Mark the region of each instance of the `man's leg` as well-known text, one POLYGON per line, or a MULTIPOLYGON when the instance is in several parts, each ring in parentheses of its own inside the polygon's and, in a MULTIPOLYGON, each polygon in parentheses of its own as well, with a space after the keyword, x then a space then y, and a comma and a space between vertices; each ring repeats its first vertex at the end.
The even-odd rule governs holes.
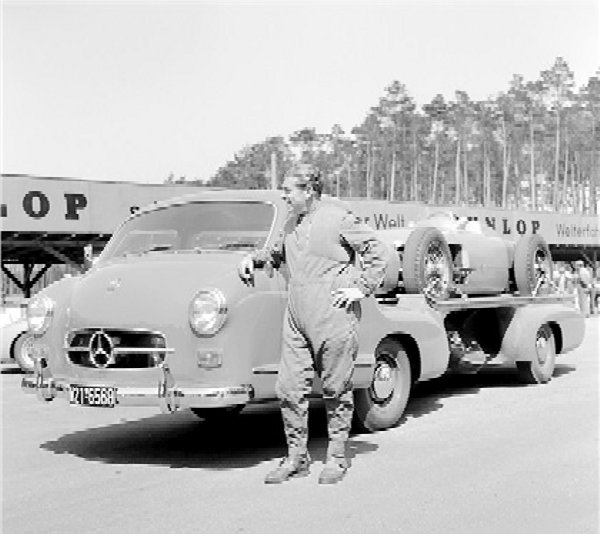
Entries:
POLYGON ((329 442, 326 465, 319 479, 319 483, 335 483, 341 479, 350 465, 346 450, 352 419, 354 406, 351 380, 355 361, 358 350, 358 339, 356 329, 357 321, 342 310, 339 314, 339 319, 330 331, 331 335, 321 346, 317 361, 323 383, 323 394, 327 415, 329 442))
POLYGON ((327 454, 328 458, 331 457, 347 459, 347 455, 346 446, 352 421, 354 407, 353 394, 350 389, 338 397, 328 398, 324 398, 328 424, 329 444, 327 454))
POLYGON ((288 307, 284 321, 282 354, 276 386, 277 394, 280 400, 280 405, 288 451, 288 455, 275 470, 268 474, 265 483, 279 483, 296 476, 302 476, 307 474, 310 461, 308 453, 308 396, 311 390, 313 377, 312 358, 304 336, 298 327, 292 310, 288 307))

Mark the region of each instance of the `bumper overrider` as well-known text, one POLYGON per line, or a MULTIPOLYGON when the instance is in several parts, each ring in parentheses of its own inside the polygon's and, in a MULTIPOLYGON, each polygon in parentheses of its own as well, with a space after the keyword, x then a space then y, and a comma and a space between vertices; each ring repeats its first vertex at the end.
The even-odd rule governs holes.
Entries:
POLYGON ((101 384, 86 384, 71 382, 65 379, 53 378, 50 374, 45 358, 37 358, 35 365, 34 373, 22 379, 21 387, 25 393, 35 393, 40 401, 51 401, 58 397, 68 401, 72 404, 83 404, 74 400, 74 391, 78 388, 85 387, 94 390, 102 390, 106 389, 111 391, 110 403, 101 404, 105 406, 158 406, 163 413, 172 413, 180 409, 192 407, 205 408, 218 408, 246 404, 254 398, 254 388, 248 384, 236 386, 216 387, 178 387, 175 382, 166 362, 161 363, 157 368, 158 373, 157 384, 152 387, 108 387, 101 384))

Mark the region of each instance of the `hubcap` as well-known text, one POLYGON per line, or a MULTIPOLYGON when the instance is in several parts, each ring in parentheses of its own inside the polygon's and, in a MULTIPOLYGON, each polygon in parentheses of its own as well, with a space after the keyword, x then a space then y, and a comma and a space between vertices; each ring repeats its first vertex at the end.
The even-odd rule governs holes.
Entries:
POLYGON ((543 365, 546 361, 550 354, 551 349, 551 345, 550 341, 546 336, 544 332, 538 334, 536 341, 536 350, 538 362, 543 365))
POLYGON ((446 290, 450 281, 450 268, 447 258, 438 242, 432 242, 429 246, 425 255, 424 272, 425 283, 427 291, 435 295, 442 295, 446 290))
POLYGON ((389 399, 394 391, 394 380, 395 368, 391 366, 389 362, 385 360, 379 360, 375 369, 372 385, 372 389, 376 402, 384 402, 389 399))

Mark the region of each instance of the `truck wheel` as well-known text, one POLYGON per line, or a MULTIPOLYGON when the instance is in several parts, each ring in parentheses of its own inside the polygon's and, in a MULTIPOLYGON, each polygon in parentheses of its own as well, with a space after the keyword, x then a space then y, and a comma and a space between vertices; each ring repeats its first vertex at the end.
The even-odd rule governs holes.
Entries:
POLYGON ((396 424, 402 416, 407 404, 412 383, 411 367, 408 356, 403 346, 398 341, 391 339, 385 339, 378 345, 375 355, 375 368, 371 385, 365 389, 358 389, 354 391, 355 405, 355 426, 362 431, 374 431, 388 428, 396 424))
POLYGON ((430 296, 437 299, 443 299, 448 297, 452 275, 452 256, 446 240, 439 229, 431 227, 417 227, 410 234, 405 244, 402 263, 404 288, 407 293, 420 293, 425 292, 430 296))
POLYGON ((554 337, 552 330, 548 324, 544 324, 538 330, 536 334, 534 357, 533 361, 521 361, 516 362, 519 379, 524 383, 529 384, 539 384, 548 382, 551 378, 554 371, 556 355, 556 349, 554 337))
POLYGON ((539 293, 539 289, 543 286, 542 282, 544 278, 549 282, 552 278, 552 271, 553 267, 551 254, 548 246, 544 239, 539 234, 534 234, 521 237, 516 244, 515 251, 513 268, 516 287, 520 295, 527 296, 539 293))
POLYGON ((31 356, 31 351, 34 341, 33 337, 29 332, 24 332, 14 340, 11 350, 11 354, 19 366, 24 372, 33 373, 34 371, 35 362, 31 356))
POLYGON ((191 408, 191 411, 198 417, 210 422, 221 420, 223 421, 234 418, 241 413, 244 405, 237 405, 221 408, 191 408))

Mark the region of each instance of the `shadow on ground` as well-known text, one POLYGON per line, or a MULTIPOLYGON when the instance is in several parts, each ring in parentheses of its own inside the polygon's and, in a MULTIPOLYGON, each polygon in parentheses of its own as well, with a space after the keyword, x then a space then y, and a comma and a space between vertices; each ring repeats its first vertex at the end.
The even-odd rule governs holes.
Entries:
MULTIPOLYGON (((136 464, 169 466, 173 468, 232 469, 249 467, 284 455, 286 449, 281 419, 277 404, 250 407, 232 421, 208 422, 199 419, 187 410, 171 415, 160 415, 134 420, 122 420, 116 424, 77 431, 40 445, 42 449, 57 454, 71 454, 87 460, 115 464, 136 464)), ((425 416, 443 408, 442 400, 451 396, 476 394, 484 387, 527 387, 518 383, 513 370, 491 370, 477 375, 448 375, 416 386, 405 413, 398 426, 409 424, 410 419, 425 416)), ((321 461, 325 459, 327 444, 326 418, 323 406, 318 403, 310 410, 310 453, 313 460, 321 461)), ((349 452, 351 457, 375 451, 379 447, 368 440, 368 434, 352 434, 349 445, 349 452)), ((575 370, 572 366, 556 365, 555 379, 575 370)))
MULTIPOLYGON (((248 467, 270 460, 284 456, 286 449, 281 417, 277 406, 249 408, 236 418, 228 422, 207 422, 200 419, 187 410, 171 415, 161 415, 135 420, 122 421, 116 424, 74 432, 43 444, 41 448, 56 454, 70 454, 89 460, 117 464, 161 465, 176 468, 231 469, 248 467)), ((325 412, 321 405, 310 410, 310 454, 313 460, 323 461, 326 455, 327 439, 325 412)), ((350 439, 348 451, 351 457, 375 451, 379 447, 360 436, 350 439)))

